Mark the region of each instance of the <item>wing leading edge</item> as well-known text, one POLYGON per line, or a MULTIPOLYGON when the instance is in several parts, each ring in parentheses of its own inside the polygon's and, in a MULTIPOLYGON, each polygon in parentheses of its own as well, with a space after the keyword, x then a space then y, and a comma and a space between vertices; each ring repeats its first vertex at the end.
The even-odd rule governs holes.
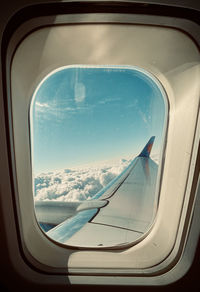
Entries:
POLYGON ((155 137, 152 136, 141 152, 118 177, 117 177, 104 189, 94 197, 94 201, 102 203, 94 203, 92 207, 79 208, 80 210, 76 215, 66 220, 54 228, 47 232, 48 236, 57 241, 71 246, 84 247, 111 247, 133 242, 141 237, 150 227, 154 219, 157 206, 157 199, 156 188, 158 165, 150 158, 150 154, 154 141, 155 137))

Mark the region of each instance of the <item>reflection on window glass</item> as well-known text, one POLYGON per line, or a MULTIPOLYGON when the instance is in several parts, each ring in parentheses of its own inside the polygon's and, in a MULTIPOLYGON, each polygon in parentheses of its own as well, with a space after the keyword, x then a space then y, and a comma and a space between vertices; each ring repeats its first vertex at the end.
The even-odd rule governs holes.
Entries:
POLYGON ((112 247, 134 242, 141 238, 150 228, 154 220, 158 202, 158 187, 159 183, 158 166, 161 162, 166 125, 167 114, 166 95, 156 79, 142 69, 126 66, 69 66, 58 69, 47 76, 38 86, 33 97, 30 110, 33 178, 36 217, 41 227, 50 238, 64 244, 82 247, 112 247))

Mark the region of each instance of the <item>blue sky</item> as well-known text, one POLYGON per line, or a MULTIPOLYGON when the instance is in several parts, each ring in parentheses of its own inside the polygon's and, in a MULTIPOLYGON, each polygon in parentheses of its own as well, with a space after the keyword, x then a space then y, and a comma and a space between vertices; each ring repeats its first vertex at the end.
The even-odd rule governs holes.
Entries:
POLYGON ((163 135, 163 131, 166 118, 166 106, 162 95, 164 94, 155 82, 146 74, 133 68, 125 67, 93 67, 76 66, 62 68, 54 72, 45 79, 37 88, 33 98, 30 111, 31 115, 31 135, 34 173, 46 172, 90 163, 118 158, 124 158, 128 156, 137 154, 152 135, 156 136, 155 144, 153 149, 155 153, 159 153, 163 135))

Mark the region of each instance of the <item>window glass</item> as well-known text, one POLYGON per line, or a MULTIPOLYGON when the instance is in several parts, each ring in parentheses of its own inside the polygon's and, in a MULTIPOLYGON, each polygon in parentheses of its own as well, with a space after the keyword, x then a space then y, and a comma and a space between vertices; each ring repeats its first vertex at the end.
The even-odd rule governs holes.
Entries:
POLYGON ((67 66, 54 71, 41 82, 34 93, 30 109, 31 138, 33 182, 33 188, 36 216, 41 227, 52 239, 64 244, 82 247, 104 247, 117 246, 138 241, 148 231, 152 224, 157 210, 159 182, 158 170, 162 160, 162 154, 166 127, 167 113, 167 106, 165 93, 158 81, 151 75, 142 69, 128 66, 67 66))

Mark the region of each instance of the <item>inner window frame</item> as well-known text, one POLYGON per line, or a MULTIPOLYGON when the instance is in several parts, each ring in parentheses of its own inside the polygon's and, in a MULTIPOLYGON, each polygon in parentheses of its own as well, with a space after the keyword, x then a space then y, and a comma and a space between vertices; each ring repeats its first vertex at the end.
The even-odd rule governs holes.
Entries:
MULTIPOLYGON (((137 66, 129 65, 89 65, 77 64, 75 65, 68 65, 57 68, 47 74, 39 83, 35 89, 32 97, 30 102, 29 111, 30 136, 31 146, 31 157, 33 189, 33 198, 34 196, 34 178, 33 169, 34 165, 33 148, 33 139, 32 135, 33 131, 33 116, 32 118, 33 110, 33 104, 36 98, 38 91, 42 85, 48 78, 61 71, 67 69, 75 68, 98 69, 112 69, 117 70, 123 69, 141 73, 152 81, 156 86, 162 96, 164 105, 164 112, 165 116, 162 131, 162 141, 160 145, 160 153, 156 183, 156 193, 155 197, 157 197, 155 204, 156 204, 156 214, 158 209, 159 205, 160 191, 162 179, 162 175, 164 164, 164 155, 166 144, 167 135, 169 118, 169 102, 167 94, 164 87, 155 75, 143 68, 137 66)), ((89 247, 79 246, 75 246, 60 242, 55 240, 47 235, 43 229, 39 226, 39 222, 37 221, 39 227, 48 239, 57 244, 65 248, 79 249, 83 250, 87 250, 89 249, 94 250, 98 249, 99 250, 122 250, 137 244, 145 238, 151 231, 154 225, 156 219, 156 215, 155 215, 154 219, 150 226, 149 225, 148 231, 143 234, 140 238, 132 242, 125 244, 118 245, 110 247, 95 247, 87 246, 89 247)), ((37 218, 36 213, 34 218, 37 218)), ((142 149, 143 147, 146 145, 142 145, 142 149)))

